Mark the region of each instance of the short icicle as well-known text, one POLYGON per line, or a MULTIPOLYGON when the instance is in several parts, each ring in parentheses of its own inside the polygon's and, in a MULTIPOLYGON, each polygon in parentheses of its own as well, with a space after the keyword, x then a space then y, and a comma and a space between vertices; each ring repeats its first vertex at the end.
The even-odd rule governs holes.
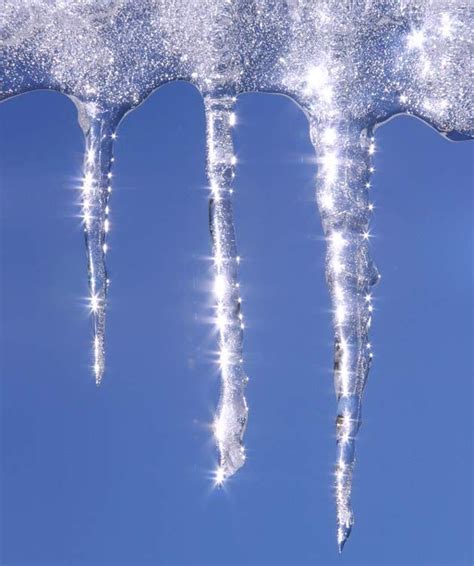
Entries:
POLYGON ((368 336, 373 311, 371 288, 379 279, 379 274, 370 257, 369 244, 369 219, 373 206, 369 200, 370 178, 373 171, 371 157, 375 150, 374 139, 371 133, 356 124, 312 120, 310 127, 311 139, 316 151, 318 164, 317 185, 317 200, 327 244, 326 275, 333 307, 333 319, 335 339, 334 366, 334 378, 337 401, 336 429, 337 433, 337 461, 335 469, 335 484, 337 515, 337 539, 340 553, 349 536, 353 525, 353 514, 351 506, 352 478, 355 459, 355 441, 361 422, 361 411, 362 397, 372 359, 371 347, 368 336))
POLYGON ((219 464, 214 477, 216 485, 222 485, 226 479, 233 475, 245 463, 245 450, 243 444, 243 438, 247 422, 248 410, 244 392, 248 379, 244 373, 242 354, 243 331, 244 327, 238 278, 238 267, 240 260, 237 251, 232 209, 232 187, 235 174, 236 158, 234 154, 231 130, 235 123, 235 97, 206 95, 204 99, 207 124, 207 170, 211 194, 209 208, 215 275, 213 291, 215 299, 215 320, 219 337, 219 364, 221 380, 220 400, 213 425, 214 434, 219 453, 219 464))
POLYGON ((81 203, 88 265, 89 304, 93 325, 93 371, 96 384, 100 385, 105 369, 105 326, 107 291, 110 283, 106 268, 107 236, 110 227, 109 218, 109 199, 111 191, 113 152, 113 143, 116 136, 115 132, 118 122, 113 113, 100 111, 94 103, 77 103, 79 114, 79 121, 85 136, 85 153, 83 171, 81 203))

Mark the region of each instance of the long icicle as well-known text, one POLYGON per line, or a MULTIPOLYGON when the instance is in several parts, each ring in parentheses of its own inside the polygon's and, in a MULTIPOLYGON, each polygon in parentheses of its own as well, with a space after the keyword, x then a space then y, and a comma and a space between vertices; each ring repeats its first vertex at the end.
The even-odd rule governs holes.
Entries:
POLYGON ((113 142, 116 136, 115 131, 118 121, 109 113, 101 113, 93 103, 81 104, 76 102, 79 110, 79 120, 85 136, 85 152, 82 187, 82 214, 88 263, 89 303, 93 326, 93 369, 96 385, 100 385, 105 369, 105 326, 107 291, 110 283, 107 272, 106 261, 107 245, 106 241, 110 226, 109 217, 109 200, 111 189, 113 154, 113 142))
POLYGON ((316 151, 318 164, 317 185, 317 200, 327 244, 326 274, 332 300, 335 341, 334 364, 334 379, 338 405, 336 422, 337 440, 337 461, 335 471, 335 483, 337 514, 337 539, 340 552, 352 530, 353 516, 351 505, 352 477, 355 459, 355 439, 361 423, 361 410, 362 396, 372 359, 371 347, 368 336, 373 311, 371 288, 379 279, 379 274, 370 257, 369 246, 369 219, 373 206, 369 201, 370 178, 373 171, 371 157, 375 150, 374 140, 371 133, 361 129, 359 125, 312 121, 310 127, 311 138, 316 151))
POLYGON ((232 186, 235 173, 236 158, 234 154, 231 131, 235 123, 235 97, 206 95, 204 99, 207 124, 207 170, 211 193, 209 208, 215 272, 214 289, 215 303, 215 320, 219 336, 219 363, 221 379, 221 390, 219 403, 213 426, 214 434, 219 453, 219 465, 215 473, 215 484, 220 485, 237 471, 245 463, 245 450, 243 444, 243 437, 247 422, 248 410, 244 392, 248 379, 244 373, 242 354, 243 331, 244 327, 238 278, 238 267, 240 260, 237 251, 232 209, 232 186))

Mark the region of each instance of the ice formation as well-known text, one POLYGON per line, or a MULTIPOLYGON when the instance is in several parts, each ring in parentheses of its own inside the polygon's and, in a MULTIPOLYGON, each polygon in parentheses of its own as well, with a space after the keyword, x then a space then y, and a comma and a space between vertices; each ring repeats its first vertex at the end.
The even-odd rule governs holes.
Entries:
POLYGON ((215 478, 218 485, 242 466, 245 460, 244 448, 242 443, 248 412, 244 391, 247 379, 243 369, 242 344, 244 326, 239 285, 237 274, 240 257, 237 252, 232 212, 232 184, 235 174, 236 158, 233 151, 231 131, 235 121, 234 105, 236 97, 226 96, 205 95, 204 99, 207 121, 208 174, 211 194, 210 201, 210 229, 212 237, 215 269, 214 293, 216 300, 215 321, 219 334, 219 363, 222 380, 221 397, 218 410, 214 423, 214 433, 220 455, 220 462, 215 478))
POLYGON ((94 373, 98 384, 104 372, 104 330, 108 282, 106 264, 113 139, 121 118, 161 85, 179 79, 193 83, 203 95, 207 120, 208 170, 210 193, 210 221, 215 269, 215 321, 219 335, 219 362, 222 380, 221 396, 213 427, 221 459, 214 478, 219 485, 241 467, 246 459, 242 441, 247 419, 242 348, 243 320, 237 275, 239 260, 232 217, 232 185, 235 172, 235 156, 232 148, 233 106, 239 93, 250 91, 281 93, 293 98, 306 113, 317 158, 316 198, 327 242, 326 274, 333 304, 335 341, 334 378, 338 405, 336 423, 338 452, 335 473, 338 545, 341 550, 352 528, 351 490, 356 437, 361 421, 361 400, 372 357, 368 333, 372 318, 372 288, 379 276, 369 251, 370 229, 372 156, 375 150, 374 130, 380 124, 401 112, 417 116, 452 140, 473 137, 473 95, 470 82, 474 8, 467 0, 206 0, 0 0, 0 101, 33 89, 54 89, 67 95, 75 101, 86 140, 82 189, 82 207, 89 271, 90 302, 94 331, 94 373))

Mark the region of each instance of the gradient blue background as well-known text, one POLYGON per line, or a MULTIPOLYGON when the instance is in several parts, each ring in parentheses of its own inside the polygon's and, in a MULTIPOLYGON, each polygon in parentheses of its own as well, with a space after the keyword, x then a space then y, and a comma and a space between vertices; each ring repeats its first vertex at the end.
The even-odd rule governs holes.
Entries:
POLYGON ((472 256, 472 144, 450 143, 417 120, 399 117, 377 131, 373 252, 383 277, 374 293, 376 312, 371 336, 376 356, 366 392, 354 487, 355 527, 342 557, 337 556, 332 480, 335 451, 335 401, 332 382, 332 343, 329 302, 323 274, 324 244, 314 201, 315 162, 304 115, 293 102, 280 96, 246 95, 239 98, 235 141, 239 164, 235 187, 235 211, 246 322, 245 346, 250 419, 246 437, 248 464, 221 492, 210 481, 216 458, 209 427, 218 395, 214 329, 209 326, 211 272, 205 169, 205 125, 201 98, 193 87, 184 83, 165 86, 122 122, 117 142, 111 210, 110 271, 107 372, 101 389, 95 388, 89 368, 91 335, 87 309, 86 259, 78 207, 83 141, 72 102, 58 94, 37 91, 0 106, 1 228, 1 565, 41 566, 172 565, 212 566, 395 565, 457 566, 472 564, 472 256))

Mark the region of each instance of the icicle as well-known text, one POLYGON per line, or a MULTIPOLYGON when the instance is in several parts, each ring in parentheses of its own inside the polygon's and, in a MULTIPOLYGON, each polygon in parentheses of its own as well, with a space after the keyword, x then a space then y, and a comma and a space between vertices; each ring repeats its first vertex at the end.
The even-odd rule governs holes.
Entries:
POLYGON ((233 149, 231 130, 235 123, 235 115, 233 109, 236 99, 230 96, 214 97, 207 94, 204 99, 207 123, 207 169, 211 193, 210 200, 210 228, 212 239, 215 270, 214 290, 215 300, 215 320, 219 335, 219 363, 221 379, 221 389, 219 405, 213 425, 215 438, 220 457, 219 466, 215 473, 215 482, 219 486, 245 463, 245 451, 243 445, 243 436, 246 428, 248 411, 244 391, 248 379, 243 371, 242 344, 244 327, 238 278, 238 266, 240 259, 237 252, 232 211, 232 186, 236 161, 233 149))
POLYGON ((337 540, 341 552, 354 523, 351 502, 352 476, 355 458, 355 440, 361 421, 361 400, 372 358, 368 334, 373 310, 371 288, 378 280, 379 275, 369 255, 369 217, 373 207, 369 201, 370 176, 373 171, 371 156, 375 150, 374 139, 357 125, 311 121, 310 130, 318 161, 317 199, 327 243, 326 273, 332 301, 335 339, 334 368, 334 377, 338 408, 336 421, 337 439, 337 460, 335 474, 337 517, 337 540))
POLYGON ((107 292, 110 283, 106 269, 107 235, 110 227, 108 202, 111 193, 113 140, 116 136, 115 131, 118 121, 112 113, 99 112, 94 103, 82 104, 75 100, 79 113, 79 121, 85 136, 85 155, 84 159, 81 202, 88 264, 89 304, 93 325, 93 368, 96 384, 99 385, 103 376, 105 367, 105 323, 107 292))

